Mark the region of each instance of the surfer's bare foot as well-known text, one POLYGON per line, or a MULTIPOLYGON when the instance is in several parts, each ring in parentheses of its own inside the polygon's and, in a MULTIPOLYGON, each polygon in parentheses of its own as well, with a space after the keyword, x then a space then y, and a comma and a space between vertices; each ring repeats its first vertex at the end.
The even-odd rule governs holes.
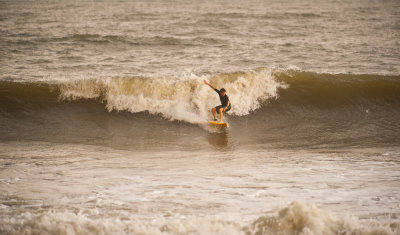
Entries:
POLYGON ((214 121, 217 121, 216 117, 215 119, 214 117, 214 121))

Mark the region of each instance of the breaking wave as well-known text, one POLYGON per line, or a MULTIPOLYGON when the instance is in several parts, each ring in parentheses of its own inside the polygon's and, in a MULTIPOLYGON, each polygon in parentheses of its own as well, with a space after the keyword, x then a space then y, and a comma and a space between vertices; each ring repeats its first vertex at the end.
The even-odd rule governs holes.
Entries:
POLYGON ((355 217, 338 218, 312 204, 295 201, 279 211, 278 215, 274 216, 262 216, 247 225, 239 220, 227 220, 214 217, 179 216, 171 219, 161 218, 148 220, 139 218, 132 214, 124 214, 122 218, 107 218, 103 216, 98 216, 99 210, 87 210, 76 213, 72 212, 63 212, 52 210, 35 214, 28 212, 18 216, 6 217, 1 218, 0 229, 0 233, 11 234, 121 234, 244 234, 248 235, 263 234, 280 234, 284 235, 301 234, 307 235, 318 234, 330 235, 331 234, 354 234, 358 235, 377 234, 397 234, 400 232, 399 223, 393 221, 389 222, 381 222, 374 220, 362 221, 355 217))
POLYGON ((118 77, 85 79, 55 83, 41 82, 32 83, 24 82, 0 81, 0 109, 5 113, 68 102, 80 102, 93 101, 103 103, 107 111, 127 111, 133 113, 147 112, 151 114, 160 115, 167 119, 196 123, 202 123, 210 118, 210 108, 219 105, 218 95, 207 86, 203 84, 203 80, 208 80, 218 88, 225 87, 232 103, 231 116, 247 116, 252 113, 265 113, 269 115, 294 116, 312 116, 317 113, 339 118, 354 113, 359 116, 369 112, 379 113, 381 118, 394 118, 399 115, 398 108, 400 104, 400 76, 359 75, 343 74, 322 74, 293 70, 283 70, 267 68, 260 68, 252 71, 202 75, 188 74, 178 77, 118 77))
POLYGON ((155 78, 135 77, 119 78, 86 79, 56 84, 39 83, 22 83, 4 82, 0 83, 3 88, 2 101, 13 102, 17 99, 23 99, 29 103, 33 100, 47 102, 57 96, 60 101, 65 101, 95 99, 105 103, 107 110, 112 111, 127 111, 134 113, 147 111, 152 114, 160 114, 168 119, 186 121, 192 123, 204 122, 208 117, 210 108, 218 105, 219 101, 217 94, 202 83, 204 78, 219 88, 223 87, 228 90, 231 102, 234 104, 230 114, 242 116, 260 107, 263 101, 278 97, 278 89, 286 86, 275 80, 272 71, 264 69, 259 71, 245 72, 240 72, 229 74, 222 74, 207 76, 186 75, 179 78, 169 78, 165 77, 155 78))

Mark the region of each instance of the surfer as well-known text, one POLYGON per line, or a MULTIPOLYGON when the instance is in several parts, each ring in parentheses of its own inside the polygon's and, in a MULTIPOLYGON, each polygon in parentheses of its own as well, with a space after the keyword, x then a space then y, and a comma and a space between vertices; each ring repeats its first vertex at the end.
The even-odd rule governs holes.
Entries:
POLYGON ((218 93, 221 103, 222 104, 211 109, 212 114, 214 118, 214 121, 217 121, 216 114, 217 110, 219 112, 220 116, 220 122, 223 122, 223 113, 228 112, 231 108, 231 104, 228 95, 227 96, 226 91, 223 87, 219 90, 205 80, 204 79, 204 83, 209 86, 218 93))

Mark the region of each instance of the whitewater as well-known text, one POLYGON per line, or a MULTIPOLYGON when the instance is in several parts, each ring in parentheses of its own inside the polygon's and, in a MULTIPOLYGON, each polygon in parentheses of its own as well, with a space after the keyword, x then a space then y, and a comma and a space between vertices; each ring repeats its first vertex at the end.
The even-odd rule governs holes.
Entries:
POLYGON ((101 98, 106 104, 106 108, 110 111, 114 110, 119 111, 126 110, 133 113, 142 112, 146 111, 152 114, 159 114, 171 120, 177 120, 186 121, 192 123, 204 123, 209 119, 210 107, 218 106, 215 100, 215 94, 211 93, 202 83, 203 79, 207 79, 218 87, 224 87, 229 90, 232 95, 231 102, 236 104, 231 113, 238 116, 248 115, 250 111, 256 110, 262 101, 272 97, 277 97, 277 89, 286 86, 274 80, 271 70, 263 69, 263 70, 245 73, 229 74, 221 74, 214 76, 198 76, 191 74, 176 78, 142 78, 138 77, 130 78, 111 78, 87 80, 80 80, 70 83, 60 85, 61 99, 88 99, 101 98))

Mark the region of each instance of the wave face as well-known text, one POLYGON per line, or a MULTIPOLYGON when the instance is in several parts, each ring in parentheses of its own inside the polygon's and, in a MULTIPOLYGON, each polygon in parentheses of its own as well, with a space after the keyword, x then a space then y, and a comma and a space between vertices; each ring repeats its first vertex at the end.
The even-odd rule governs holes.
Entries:
MULTIPOLYGON (((281 140, 292 131, 298 133, 298 137, 310 138, 322 131, 341 138, 348 134, 367 139, 373 135, 382 142, 397 143, 395 139, 400 128, 400 76, 332 74, 322 74, 292 70, 284 70, 265 68, 260 68, 252 71, 204 75, 189 74, 179 77, 120 77, 76 80, 72 82, 46 83, 47 82, 31 83, 4 81, 0 82, 1 89, 0 98, 1 116, 11 122, 26 114, 52 110, 53 121, 63 116, 62 122, 66 121, 66 114, 75 113, 72 122, 76 122, 84 117, 93 120, 115 117, 124 113, 132 113, 135 120, 154 122, 158 115, 171 121, 183 121, 184 123, 203 124, 211 117, 210 108, 219 105, 218 95, 202 82, 203 79, 208 80, 218 88, 225 87, 233 105, 227 119, 237 129, 254 132, 255 136, 272 138, 281 140), (104 105, 106 110, 100 112, 98 108, 104 105), (90 112, 91 108, 97 110, 95 114, 90 112), (150 119, 147 114, 154 115, 150 119)), ((241 133, 250 139, 253 135, 241 133)), ((160 126, 172 124, 164 121, 160 126)), ((136 130, 140 133, 146 130, 136 130)))

